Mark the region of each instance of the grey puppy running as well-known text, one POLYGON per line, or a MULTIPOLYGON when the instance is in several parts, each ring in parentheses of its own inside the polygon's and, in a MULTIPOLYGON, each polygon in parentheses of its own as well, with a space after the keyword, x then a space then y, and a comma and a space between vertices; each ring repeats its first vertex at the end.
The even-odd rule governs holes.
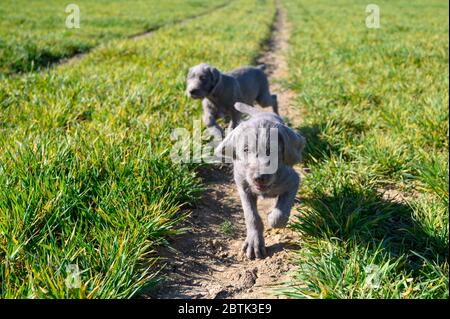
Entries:
POLYGON ((239 68, 227 73, 221 73, 216 67, 202 63, 189 69, 187 77, 187 87, 186 92, 189 97, 195 99, 202 99, 203 111, 203 122, 206 127, 212 129, 214 134, 218 133, 223 136, 223 131, 216 121, 220 117, 229 117, 231 120, 229 125, 230 129, 234 129, 238 124, 240 120, 240 113, 234 107, 235 102, 242 102, 253 106, 255 102, 264 107, 272 106, 274 112, 278 114, 277 96, 270 93, 268 79, 264 71, 264 66, 252 67, 251 66, 239 68))
POLYGON ((238 111, 251 115, 249 119, 240 123, 215 149, 216 156, 227 159, 233 159, 234 177, 241 200, 244 213, 247 231, 246 239, 242 249, 248 258, 263 258, 266 253, 263 231, 264 226, 257 209, 257 196, 272 198, 277 198, 276 205, 268 217, 268 225, 273 228, 281 228, 286 226, 297 193, 300 185, 300 177, 291 166, 301 161, 301 154, 306 142, 305 138, 288 127, 279 116, 273 113, 257 111, 254 107, 237 102, 235 106, 238 111), (252 143, 251 141, 252 134, 254 134, 252 143))

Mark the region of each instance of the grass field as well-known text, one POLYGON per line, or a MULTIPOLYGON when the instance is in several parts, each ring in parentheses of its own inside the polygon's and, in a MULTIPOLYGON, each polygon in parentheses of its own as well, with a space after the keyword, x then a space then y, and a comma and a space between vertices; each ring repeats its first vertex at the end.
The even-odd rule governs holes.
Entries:
POLYGON ((3 0, 0 7, 0 74, 27 71, 46 66, 65 57, 69 57, 77 53, 86 51, 99 44, 114 39, 129 36, 151 30, 161 26, 206 12, 226 2, 219 0, 210 1, 200 0, 139 0, 127 1, 115 0, 111 1, 101 0, 94 1, 82 0, 74 2, 80 9, 80 28, 66 28, 66 18, 70 14, 65 12, 67 4, 72 3, 58 0, 35 0, 31 1, 23 0, 3 0))
MULTIPOLYGON (((62 1, 5 1, 0 6, 0 298, 131 298, 151 288, 160 279, 157 246, 166 245, 167 237, 180 231, 180 222, 203 192, 196 165, 176 165, 169 158, 171 132, 175 127, 191 128, 194 120, 200 119, 201 109, 184 95, 187 68, 204 60, 224 70, 255 62, 270 35, 275 12, 274 0, 209 1, 205 0, 137 1, 76 1, 81 10, 81 29, 65 29, 65 5, 62 1), (66 282, 74 265, 80 270, 81 287, 71 289, 66 282), (81 59, 49 68, 48 64, 87 50, 91 51, 81 59), (128 36, 156 28, 151 36, 134 40, 128 36), (174 22, 203 13, 209 13, 183 23, 174 22)), ((285 295, 296 298, 449 298, 448 235, 448 46, 448 3, 444 1, 376 1, 381 9, 381 29, 366 28, 365 1, 283 0, 291 27, 289 54, 289 79, 282 84, 298 94, 293 104, 301 110, 302 123, 293 123, 308 139, 303 166, 310 168, 299 194, 301 217, 289 226, 301 234, 300 250, 295 255, 298 270, 285 295)), ((233 232, 232 225, 221 225, 223 233, 233 232)))
POLYGON ((205 59, 224 69, 252 62, 269 32, 275 6, 270 1, 238 0, 208 15, 182 24, 161 28, 150 37, 139 40, 110 41, 81 60, 45 71, 0 79, 0 203, 0 296, 4 298, 128 298, 154 284, 158 268, 153 264, 157 255, 151 252, 156 246, 163 243, 167 235, 175 232, 174 226, 183 216, 179 207, 192 203, 200 194, 201 186, 195 176, 194 167, 174 165, 169 159, 170 133, 174 127, 192 127, 191 121, 201 113, 184 95, 184 82, 188 67, 205 59), (65 283, 70 265, 79 265, 82 285, 79 289, 70 289, 65 283))
POLYGON ((449 298, 448 235, 448 52, 448 3, 444 1, 376 1, 381 10, 381 29, 370 29, 365 27, 365 1, 318 1, 284 0, 292 28, 289 59, 290 79, 286 85, 300 93, 296 103, 301 109, 304 123, 298 128, 308 139, 304 165, 312 170, 306 177, 300 194, 302 217, 292 226, 302 234, 301 249, 298 254, 299 271, 288 296, 305 298, 449 298))

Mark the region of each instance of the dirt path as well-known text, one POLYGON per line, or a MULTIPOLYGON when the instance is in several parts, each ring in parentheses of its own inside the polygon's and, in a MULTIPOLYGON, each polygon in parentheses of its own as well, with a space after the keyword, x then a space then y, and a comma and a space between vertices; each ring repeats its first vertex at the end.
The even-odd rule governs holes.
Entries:
MULTIPOLYGON (((274 203, 273 200, 259 200, 258 207, 266 225, 265 234, 268 257, 262 260, 246 260, 239 249, 245 238, 245 225, 239 197, 232 179, 232 167, 207 169, 200 172, 206 186, 203 198, 186 223, 192 230, 174 239, 172 243, 177 252, 159 252, 167 257, 167 265, 165 269, 166 282, 157 287, 148 298, 277 298, 276 289, 289 279, 290 271, 294 269, 289 259, 293 249, 298 249, 298 234, 287 229, 277 230, 267 228, 266 217, 274 203)), ((289 33, 284 9, 277 3, 277 13, 273 29, 272 38, 269 42, 268 49, 257 62, 266 64, 267 71, 271 78, 271 90, 278 95, 280 113, 290 121, 298 123, 299 117, 290 104, 294 93, 282 89, 280 82, 287 74, 287 64, 285 55, 289 33)))

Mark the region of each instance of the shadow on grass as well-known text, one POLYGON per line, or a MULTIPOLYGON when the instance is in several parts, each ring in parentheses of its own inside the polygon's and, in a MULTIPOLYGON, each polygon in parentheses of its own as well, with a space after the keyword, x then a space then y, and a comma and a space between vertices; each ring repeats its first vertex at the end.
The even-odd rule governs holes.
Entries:
POLYGON ((303 162, 307 165, 322 161, 326 158, 328 158, 331 154, 339 152, 339 148, 333 145, 325 138, 321 137, 321 134, 325 129, 327 125, 326 123, 320 123, 307 126, 302 126, 296 129, 306 138, 307 142, 305 148, 303 152, 303 162))
POLYGON ((449 255, 448 242, 444 236, 440 237, 430 233, 418 222, 414 218, 412 207, 406 204, 386 199, 377 191, 369 189, 357 189, 349 187, 343 189, 333 194, 317 193, 312 197, 303 199, 307 212, 294 226, 305 235, 317 238, 326 239, 336 238, 340 240, 376 248, 382 243, 382 249, 392 257, 396 257, 406 254, 405 267, 410 270, 417 270, 422 260, 418 255, 432 262, 440 263, 448 260, 449 255))
POLYGON ((331 155, 340 153, 342 145, 336 141, 332 141, 332 137, 341 136, 341 142, 357 139, 370 128, 365 123, 356 121, 330 119, 329 121, 316 123, 298 127, 297 129, 307 140, 307 142, 303 153, 304 163, 308 165, 323 161, 330 157, 331 155))

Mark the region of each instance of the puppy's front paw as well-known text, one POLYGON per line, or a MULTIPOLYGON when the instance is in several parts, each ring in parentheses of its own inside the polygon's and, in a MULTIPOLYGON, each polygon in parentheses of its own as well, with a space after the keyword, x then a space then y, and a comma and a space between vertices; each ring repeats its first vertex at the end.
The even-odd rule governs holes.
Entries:
POLYGON ((264 258, 266 255, 266 251, 264 239, 262 235, 254 234, 250 235, 247 235, 247 237, 242 247, 242 249, 245 254, 249 259, 260 258, 264 258))
POLYGON ((282 228, 286 227, 287 223, 288 223, 289 215, 284 213, 280 210, 276 208, 268 215, 268 222, 270 227, 275 228, 282 228))

